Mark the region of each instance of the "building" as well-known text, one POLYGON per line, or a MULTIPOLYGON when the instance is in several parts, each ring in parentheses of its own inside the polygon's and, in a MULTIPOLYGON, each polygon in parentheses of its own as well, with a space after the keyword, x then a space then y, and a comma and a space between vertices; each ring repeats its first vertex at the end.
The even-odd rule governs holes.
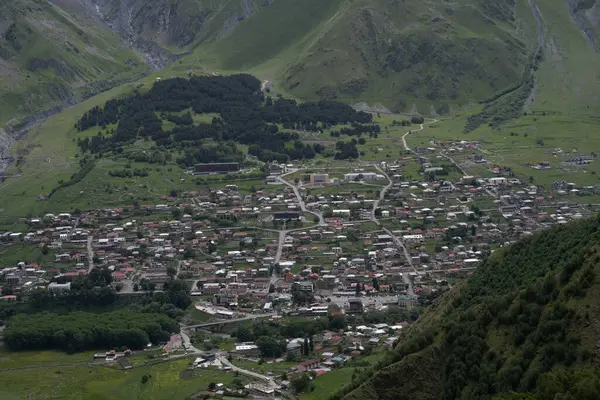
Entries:
POLYGON ((228 291, 226 292, 222 292, 218 294, 215 294, 214 301, 215 304, 226 307, 237 307, 238 301, 238 294, 234 292, 228 291))
POLYGON ((22 278, 20 275, 16 274, 8 274, 5 278, 5 282, 9 287, 14 288, 21 285, 22 283, 22 278))
POLYGON ((225 174, 227 173, 238 172, 240 169, 239 163, 208 163, 196 164, 194 167, 194 174, 225 174))
POLYGON ((275 389, 265 384, 257 383, 250 383, 244 386, 251 396, 256 396, 261 398, 274 396, 276 393, 275 389))
POLYGON ((297 370, 300 372, 307 372, 314 369, 319 368, 320 364, 318 360, 309 360, 302 362, 298 365, 297 370))
POLYGON ((205 283, 202 288, 202 290, 203 294, 207 295, 211 295, 218 294, 220 291, 220 285, 217 283, 205 283))
POLYGON ((274 221, 275 220, 279 220, 279 221, 283 220, 287 221, 300 220, 301 216, 302 215, 298 212, 277 212, 273 214, 274 221))
POLYGON ((286 345, 286 351, 289 353, 297 355, 300 355, 302 349, 302 345, 296 342, 291 342, 286 345))
POLYGON ((300 290, 301 291, 306 292, 310 292, 312 293, 314 289, 313 284, 312 282, 307 281, 303 281, 301 282, 296 282, 296 286, 297 284, 300 290))
POLYGON ((504 185, 507 183, 507 179, 503 177, 496 177, 494 178, 489 178, 488 180, 490 184, 495 185, 504 185))
POLYGON ((366 172, 362 173, 353 173, 345 174, 344 176, 344 180, 347 181, 351 181, 362 180, 364 181, 375 180, 379 179, 379 175, 375 173, 371 172, 366 172))
POLYGON ((328 184, 329 182, 329 174, 326 174, 314 173, 309 175, 309 180, 311 184, 328 184))
POLYGON ((54 282, 53 282, 48 285, 48 291, 52 293, 57 293, 61 292, 70 291, 71 289, 71 282, 61 284, 54 282))
POLYGON ((358 298, 352 298, 348 300, 349 306, 347 313, 362 313, 364 310, 362 300, 358 298))
POLYGON ((275 162, 274 162, 270 164, 269 165, 269 170, 270 174, 275 175, 280 175, 286 172, 286 165, 284 164, 279 164, 275 162))
POLYGON ((235 345, 235 353, 239 355, 248 356, 252 357, 253 356, 258 356, 260 355, 260 351, 257 345, 252 342, 242 342, 244 343, 239 343, 235 345))

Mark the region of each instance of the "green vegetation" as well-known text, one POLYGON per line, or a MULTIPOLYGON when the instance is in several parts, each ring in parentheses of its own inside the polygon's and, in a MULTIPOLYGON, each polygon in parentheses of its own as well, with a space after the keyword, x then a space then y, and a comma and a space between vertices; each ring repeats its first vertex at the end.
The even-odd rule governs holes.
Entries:
POLYGON ((340 386, 340 383, 350 381, 355 370, 354 368, 340 368, 342 369, 337 369, 316 377, 313 383, 315 389, 309 393, 305 393, 300 396, 300 400, 315 400, 326 399, 333 395, 340 386))
POLYGON ((68 105, 131 79, 138 79, 149 70, 141 56, 132 50, 116 35, 94 20, 70 14, 52 3, 30 0, 7 1, 0 4, 0 19, 4 28, 0 41, 0 57, 3 61, 0 82, 0 123, 7 123, 15 117, 19 118, 58 106, 68 105))
POLYGON ((438 299, 399 343, 391 354, 363 373, 334 398, 361 399, 409 399, 418 391, 417 399, 486 399, 515 392, 529 393, 532 399, 546 399, 561 395, 565 398, 597 398, 600 394, 600 382, 592 362, 596 349, 594 324, 600 316, 595 307, 600 287, 600 218, 594 218, 552 228, 495 253, 482 265, 458 291, 453 291, 438 299), (394 380, 393 376, 403 376, 401 381, 394 380))
POLYGON ((12 350, 22 350, 59 348, 71 353, 88 349, 102 348, 127 347, 133 349, 141 349, 149 343, 157 343, 167 341, 171 333, 179 330, 178 325, 175 321, 162 314, 150 313, 141 313, 128 310, 100 313, 73 312, 63 315, 48 313, 42 313, 31 315, 18 315, 11 318, 8 326, 4 332, 4 336, 7 346, 12 350))
POLYGON ((132 356, 133 369, 125 371, 119 366, 87 365, 91 360, 91 353, 70 355, 51 351, 23 352, 13 353, 2 351, 0 355, 0 362, 6 370, 0 371, 0 398, 8 400, 18 400, 29 397, 36 398, 73 400, 77 399, 104 400, 115 399, 119 400, 144 399, 157 400, 184 399, 200 391, 207 390, 210 382, 230 384, 234 378, 233 374, 215 370, 207 369, 198 372, 187 370, 191 360, 177 360, 149 365, 137 365, 137 357, 144 358, 145 353, 132 356), (142 383, 143 375, 148 377, 147 383, 142 383), (28 369, 18 369, 24 367, 28 369))

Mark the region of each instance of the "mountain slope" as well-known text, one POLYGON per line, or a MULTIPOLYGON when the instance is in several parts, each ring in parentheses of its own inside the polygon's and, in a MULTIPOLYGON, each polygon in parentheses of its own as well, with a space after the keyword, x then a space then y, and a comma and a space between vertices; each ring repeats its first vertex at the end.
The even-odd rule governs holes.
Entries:
POLYGON ((433 0, 426 2, 411 0, 302 0, 222 0, 152 0, 60 0, 64 3, 76 1, 97 7, 102 19, 131 43, 148 53, 190 54, 172 65, 167 71, 180 75, 192 70, 235 72, 251 72, 276 84, 279 91, 292 94, 303 99, 336 98, 351 101, 363 100, 382 103, 392 109, 400 111, 414 108, 429 113, 431 107, 442 114, 454 106, 461 106, 487 97, 519 81, 535 39, 522 34, 514 0, 487 1, 481 0, 433 0))
POLYGON ((366 382, 355 381, 336 397, 352 400, 367 399, 512 399, 595 399, 600 397, 600 381, 597 364, 600 333, 600 218, 591 219, 552 228, 493 254, 473 275, 463 287, 442 297, 409 332, 375 374, 371 371, 365 374, 366 382))
POLYGON ((267 72, 282 85, 282 89, 303 98, 323 97, 350 100, 362 99, 381 102, 396 110, 406 110, 414 105, 424 112, 433 104, 441 113, 447 111, 450 104, 465 104, 485 97, 514 83, 521 73, 527 54, 526 42, 517 36, 513 0, 502 0, 494 3, 472 0, 449 3, 441 0, 427 2, 390 0, 336 0, 325 2, 306 0, 301 3, 290 0, 277 0, 236 27, 230 35, 212 46, 200 47, 200 59, 214 62, 215 67, 227 70, 255 68, 258 72, 267 72))
POLYGON ((0 3, 0 90, 2 94, 0 102, 0 123, 4 123, 15 117, 22 117, 61 105, 70 104, 133 77, 140 77, 147 69, 143 58, 123 44, 121 40, 100 24, 80 16, 70 15, 62 9, 44 0, 15 0, 0 3))

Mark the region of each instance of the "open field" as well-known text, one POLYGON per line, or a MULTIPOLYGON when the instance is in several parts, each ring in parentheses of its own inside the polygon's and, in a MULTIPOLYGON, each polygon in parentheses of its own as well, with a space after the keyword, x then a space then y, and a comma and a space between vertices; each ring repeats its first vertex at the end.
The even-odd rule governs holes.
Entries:
POLYGON ((35 264, 42 265, 48 262, 53 262, 55 257, 53 252, 48 252, 47 254, 43 254, 41 247, 35 245, 21 244, 17 244, 4 246, 0 248, 0 267, 13 267, 20 262, 25 262, 29 264, 33 263, 35 264))
POLYGON ((32 353, 28 352, 10 353, 3 351, 0 355, 1 366, 12 370, 0 370, 0 398, 8 400, 19 400, 24 398, 67 399, 88 399, 92 400, 117 399, 129 400, 134 399, 149 399, 153 400, 182 399, 206 388, 210 382, 229 384, 234 375, 219 371, 204 369, 185 374, 181 373, 190 365, 190 360, 181 360, 138 367, 125 371, 119 366, 89 366, 91 353, 70 355, 47 351, 32 353), (142 375, 152 375, 147 383, 141 384, 142 375), (33 366, 37 368, 18 369, 33 366))
POLYGON ((326 399, 337 391, 346 384, 350 382, 355 368, 343 368, 331 371, 319 376, 314 380, 315 390, 312 392, 301 395, 300 400, 317 400, 326 399))

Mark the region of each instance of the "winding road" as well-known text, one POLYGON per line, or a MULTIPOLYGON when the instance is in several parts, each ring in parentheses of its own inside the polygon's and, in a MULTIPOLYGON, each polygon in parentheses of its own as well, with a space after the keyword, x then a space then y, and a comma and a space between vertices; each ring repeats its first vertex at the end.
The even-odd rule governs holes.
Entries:
POLYGON ((264 381, 266 383, 274 389, 278 389, 279 385, 270 377, 251 371, 238 367, 233 364, 223 355, 218 355, 218 359, 225 367, 230 367, 232 371, 264 381))
POLYGON ((258 314, 236 319, 224 320, 215 321, 192 325, 183 325, 181 329, 191 329, 207 327, 214 326, 224 325, 241 322, 258 319, 266 318, 270 318, 276 315, 271 313, 272 314, 258 314))
MULTIPOLYGON (((395 235, 388 229, 382 226, 376 215, 376 211, 381 201, 383 201, 387 192, 392 186, 392 181, 386 172, 381 169, 377 164, 372 165, 388 180, 388 184, 380 190, 379 198, 373 202, 373 207, 371 213, 371 220, 375 223, 392 238, 394 243, 398 249, 401 249, 408 264, 416 274, 417 271, 412 262, 412 259, 402 239, 395 235)), ((419 125, 419 129, 415 130, 409 130, 401 137, 405 151, 409 151, 418 156, 418 154, 409 148, 406 138, 409 135, 415 132, 424 130, 424 124, 432 124, 438 122, 437 118, 430 121, 419 125)), ((403 273, 402 276, 404 281, 407 285, 407 293, 412 296, 415 295, 412 281, 407 273, 403 273)))

